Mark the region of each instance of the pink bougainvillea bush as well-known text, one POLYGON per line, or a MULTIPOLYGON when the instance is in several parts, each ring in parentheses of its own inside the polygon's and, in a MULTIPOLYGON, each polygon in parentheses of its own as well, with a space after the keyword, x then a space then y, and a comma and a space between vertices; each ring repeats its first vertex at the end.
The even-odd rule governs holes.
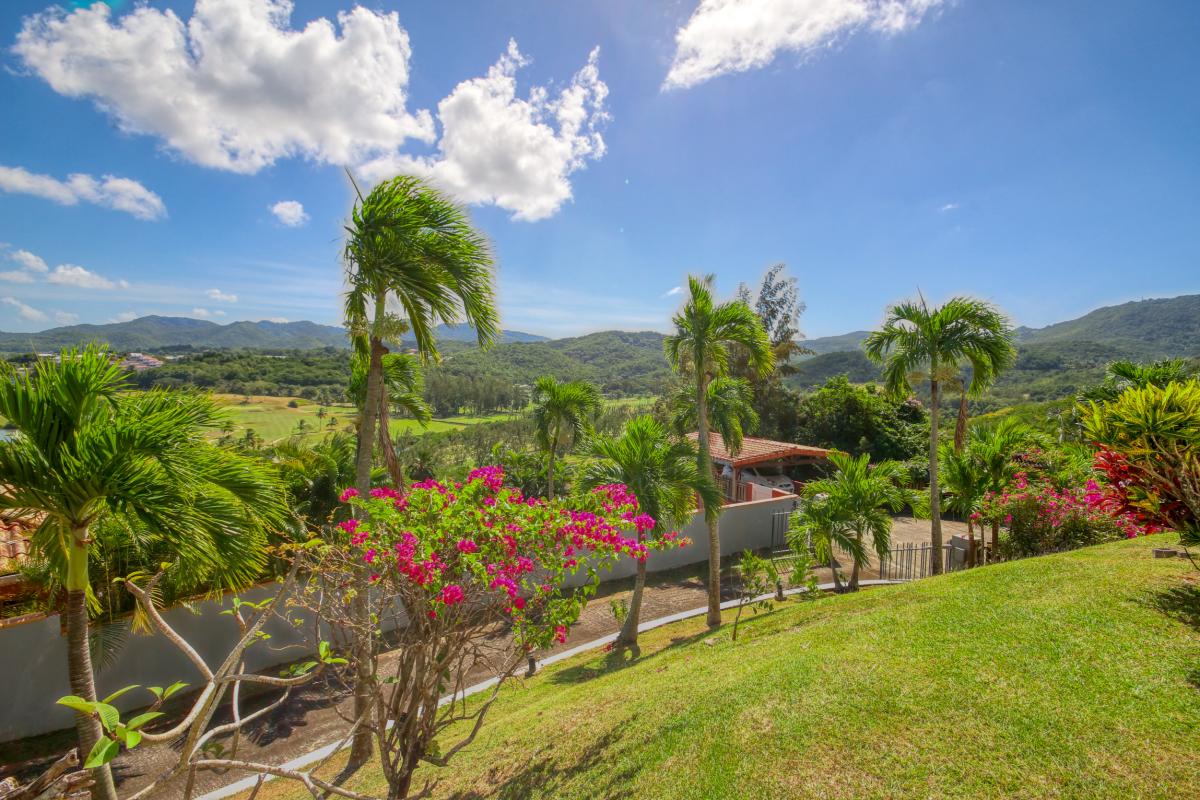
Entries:
POLYGON ((1003 493, 986 493, 977 512, 971 516, 975 521, 998 522, 1007 530, 1007 536, 1000 541, 1001 557, 1016 558, 1074 548, 1121 538, 1130 538, 1155 532, 1157 528, 1145 524, 1134 514, 1112 508, 1102 487, 1094 480, 1088 480, 1082 489, 1058 489, 1048 482, 1031 483, 1025 472, 1015 474, 1013 486, 1003 493))
POLYGON ((684 544, 675 534, 647 538, 656 521, 639 510, 636 498, 622 485, 606 485, 584 495, 550 501, 525 496, 520 490, 506 485, 501 467, 485 467, 472 471, 465 482, 449 484, 428 480, 412 484, 405 492, 375 487, 367 498, 348 488, 340 498, 354 507, 356 515, 341 524, 338 541, 321 547, 310 603, 333 611, 335 626, 352 630, 363 617, 352 610, 368 601, 372 626, 394 629, 387 644, 395 649, 386 659, 371 655, 375 689, 371 721, 393 796, 406 797, 412 774, 421 761, 441 764, 477 733, 478 725, 458 744, 435 743, 438 734, 457 720, 482 718, 494 694, 477 706, 437 702, 484 678, 511 676, 531 651, 564 641, 598 582, 598 573, 626 558, 645 560, 651 551, 684 544))

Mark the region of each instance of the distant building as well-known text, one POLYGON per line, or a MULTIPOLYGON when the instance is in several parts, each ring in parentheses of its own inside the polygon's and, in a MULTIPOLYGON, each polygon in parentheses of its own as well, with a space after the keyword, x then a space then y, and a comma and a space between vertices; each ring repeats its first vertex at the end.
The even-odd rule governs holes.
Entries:
POLYGON ((135 352, 128 354, 126 358, 119 364, 122 368, 135 371, 139 371, 159 367, 163 365, 163 361, 154 357, 140 353, 135 352))

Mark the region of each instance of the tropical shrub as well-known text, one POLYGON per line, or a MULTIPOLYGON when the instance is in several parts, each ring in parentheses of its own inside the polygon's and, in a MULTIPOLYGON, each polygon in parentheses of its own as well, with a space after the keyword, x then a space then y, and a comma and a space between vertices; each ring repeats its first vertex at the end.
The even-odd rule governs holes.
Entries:
POLYGON ((1111 512, 1106 506, 1104 492, 1096 481, 1090 479, 1083 490, 1059 489, 1049 482, 1031 483, 1024 472, 1015 474, 1013 487, 1003 492, 987 492, 980 502, 980 510, 972 516, 977 520, 1005 526, 1008 535, 999 541, 998 557, 1004 559, 1019 558, 1086 546, 1116 539, 1133 537, 1155 532, 1155 528, 1142 524, 1135 514, 1111 512))
POLYGON ((1148 385, 1126 389, 1113 400, 1099 403, 1093 402, 1081 409, 1086 437, 1098 446, 1094 466, 1108 478, 1103 502, 1115 513, 1130 514, 1150 525, 1179 529, 1193 539, 1200 528, 1200 380, 1172 382, 1164 386, 1148 385))
POLYGON ((414 483, 405 494, 389 488, 373 488, 367 498, 348 488, 341 498, 368 512, 370 522, 352 518, 340 524, 341 539, 313 550, 312 585, 304 595, 309 609, 354 639, 377 636, 378 625, 389 617, 408 624, 396 626, 394 654, 385 662, 376 659, 377 646, 355 651, 354 658, 368 657, 370 663, 353 665, 357 673, 369 672, 372 714, 358 717, 357 724, 368 726, 378 747, 390 797, 403 798, 420 791, 411 786, 413 773, 422 762, 441 765, 474 739, 501 683, 526 660, 528 651, 563 642, 595 588, 599 572, 627 556, 643 561, 653 548, 675 546, 676 537, 666 534, 651 543, 626 536, 655 528, 656 520, 640 512, 636 499, 624 486, 609 484, 569 501, 532 498, 504 483, 504 471, 496 466, 474 469, 464 482, 447 485, 432 479, 414 483), (471 670, 483 665, 501 680, 481 704, 439 703, 439 699, 463 691, 471 670), (462 740, 439 749, 435 743, 448 726, 465 719, 474 721, 462 740), (354 575, 366 564, 372 591, 359 596, 354 575), (371 625, 361 631, 356 603, 369 603, 371 625), (586 576, 579 591, 564 589, 569 577, 586 576), (510 640, 495 635, 504 628, 512 632, 510 640))

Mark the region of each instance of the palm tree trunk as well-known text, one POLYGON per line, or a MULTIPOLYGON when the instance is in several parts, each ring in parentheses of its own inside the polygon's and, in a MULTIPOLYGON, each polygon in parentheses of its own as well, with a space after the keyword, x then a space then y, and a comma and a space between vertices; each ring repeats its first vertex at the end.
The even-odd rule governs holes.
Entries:
MULTIPOLYGON (((371 696, 372 667, 374 658, 372 628, 369 605, 365 596, 369 588, 364 570, 358 578, 360 590, 354 599, 352 611, 355 621, 353 651, 355 666, 354 703, 353 720, 363 720, 354 736, 349 758, 350 764, 364 764, 373 754, 373 742, 369 717, 372 711, 371 696)), ((362 497, 369 496, 371 471, 378 413, 383 389, 382 358, 386 351, 381 339, 371 331, 366 395, 360 423, 355 472, 355 484, 362 497)), ((386 297, 382 292, 376 296, 373 324, 378 325, 384 320, 386 297)))
MULTIPOLYGON (((859 581, 860 563, 858 559, 854 558, 849 584, 849 591, 854 592, 858 591, 859 587, 859 581)), ((861 534, 857 534, 856 538, 861 545, 862 538, 861 534)))
MULTIPOLYGON (((710 509, 704 508, 709 537, 708 580, 708 602, 707 625, 711 627, 719 627, 722 621, 720 602, 721 551, 720 545, 717 514, 710 509)), ((705 380, 705 376, 701 365, 697 364, 696 402, 698 429, 698 468, 701 474, 711 481, 712 469, 709 440, 709 426, 705 380)))
MULTIPOLYGON (((938 477, 938 451, 939 389, 938 380, 931 380, 930 436, 929 459, 930 485, 931 543, 932 547, 931 558, 931 573, 935 575, 942 573, 942 533, 940 513, 940 499, 938 477)), ((931 367, 931 373, 936 371, 936 362, 931 367)))
POLYGON ((548 457, 548 471, 547 475, 548 497, 547 499, 552 500, 554 499, 555 486, 554 477, 555 453, 555 449, 552 445, 548 457))
POLYGON ((833 579, 835 593, 842 593, 843 587, 838 569, 838 564, 836 556, 833 551, 833 547, 831 543, 830 548, 830 555, 829 562, 833 579))
POLYGON ((965 439, 967 430, 968 414, 968 404, 965 386, 960 396, 959 406, 954 437, 954 450, 956 454, 961 452, 965 443, 965 439))
POLYGON ((638 561, 634 587, 627 616, 624 622, 616 643, 618 647, 637 647, 638 628, 640 623, 640 613, 644 591, 646 572, 646 565, 644 561, 638 561))
MULTIPOLYGON (((96 701, 97 697, 89 647, 89 622, 86 602, 88 547, 88 531, 87 526, 71 530, 71 548, 68 555, 67 602, 65 617, 68 645, 67 655, 70 688, 73 694, 87 701, 96 701)), ((103 730, 98 720, 91 716, 76 712, 76 725, 81 763, 86 760, 94 745, 103 735, 103 730)), ((110 766, 105 765, 92 771, 95 782, 91 790, 91 800, 116 800, 116 791, 110 766)))

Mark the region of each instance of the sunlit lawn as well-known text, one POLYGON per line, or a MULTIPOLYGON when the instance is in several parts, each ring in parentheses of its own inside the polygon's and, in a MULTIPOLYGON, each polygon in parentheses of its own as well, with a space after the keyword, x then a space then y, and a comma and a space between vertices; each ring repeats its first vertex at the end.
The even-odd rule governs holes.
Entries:
MULTIPOLYGON (((735 644, 725 627, 711 644, 701 618, 645 634, 641 657, 629 665, 593 653, 550 668, 534 680, 506 688, 478 740, 446 769, 426 768, 418 778, 440 778, 436 798, 533 798, 1176 798, 1200 796, 1200 582, 1185 559, 1154 560, 1149 551, 1171 537, 1155 536, 811 602, 796 601, 750 621, 735 644)), ((384 790, 377 772, 366 767, 348 785, 374 794, 384 790)), ((273 798, 309 796, 295 784, 275 782, 260 793, 273 798)))

